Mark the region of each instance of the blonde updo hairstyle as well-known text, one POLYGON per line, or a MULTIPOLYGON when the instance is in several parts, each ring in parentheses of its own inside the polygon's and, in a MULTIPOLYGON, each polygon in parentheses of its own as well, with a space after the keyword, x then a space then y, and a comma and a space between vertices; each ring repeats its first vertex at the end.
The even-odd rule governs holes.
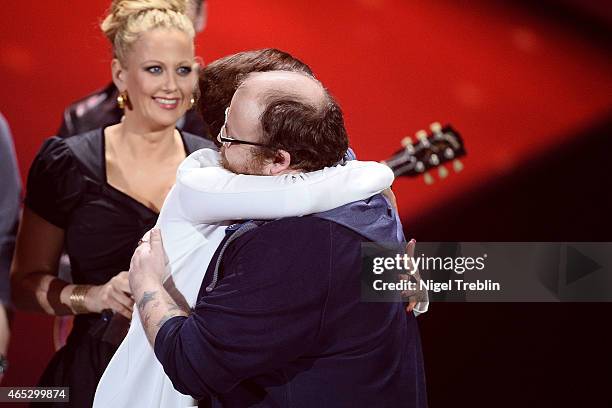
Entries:
POLYGON ((156 28, 177 29, 183 31, 193 40, 195 32, 192 22, 185 13, 188 0, 113 0, 107 15, 101 23, 101 29, 112 44, 114 57, 125 67, 127 53, 134 42, 138 40, 139 36, 143 33, 156 28))

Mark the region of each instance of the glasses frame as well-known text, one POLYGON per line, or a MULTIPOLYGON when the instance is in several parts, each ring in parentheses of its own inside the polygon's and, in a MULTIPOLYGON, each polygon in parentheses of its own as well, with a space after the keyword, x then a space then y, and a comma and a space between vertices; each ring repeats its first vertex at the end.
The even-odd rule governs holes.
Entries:
POLYGON ((270 148, 268 145, 260 143, 231 138, 226 136, 227 134, 226 126, 227 124, 229 110, 229 106, 225 110, 225 118, 224 123, 219 132, 217 136, 217 141, 221 144, 225 145, 238 144, 257 146, 261 147, 270 148))

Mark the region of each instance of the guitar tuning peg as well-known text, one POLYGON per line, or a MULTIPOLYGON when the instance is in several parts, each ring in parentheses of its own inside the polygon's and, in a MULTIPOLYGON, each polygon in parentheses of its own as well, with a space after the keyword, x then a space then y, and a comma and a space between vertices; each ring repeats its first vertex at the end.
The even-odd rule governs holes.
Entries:
POLYGON ((440 161, 437 154, 434 153, 433 155, 432 153, 429 159, 429 163, 430 162, 432 166, 436 166, 439 165, 440 161))
POLYGON ((442 127, 440 123, 438 122, 434 122, 430 124, 430 128, 432 132, 436 133, 440 133, 442 131, 442 127))
POLYGON ((415 133, 415 136, 418 140, 423 141, 427 140, 427 132, 424 130, 420 130, 415 133))
POLYGON ((453 168, 455 172, 459 172, 463 170, 464 166, 462 162, 458 159, 455 159, 453 162, 453 168))
POLYGON ((430 185, 431 185, 434 183, 434 179, 432 175, 428 172, 427 171, 424 175, 424 178, 425 184, 430 185))
POLYGON ((401 140, 401 145, 405 148, 409 146, 412 146, 412 142, 413 144, 411 137, 407 137, 409 136, 405 137, 401 140))
POLYGON ((448 171, 444 166, 440 166, 438 170, 438 174, 441 179, 443 179, 447 177, 448 175, 448 171))

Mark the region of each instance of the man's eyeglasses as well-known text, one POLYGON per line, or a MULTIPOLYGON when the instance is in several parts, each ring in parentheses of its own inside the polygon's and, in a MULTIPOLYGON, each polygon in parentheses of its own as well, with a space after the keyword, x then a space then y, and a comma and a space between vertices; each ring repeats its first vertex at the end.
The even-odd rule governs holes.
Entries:
POLYGON ((270 147, 265 144, 247 141, 232 138, 227 136, 227 132, 226 127, 228 118, 229 106, 225 111, 225 120, 223 125, 221 128, 219 133, 217 137, 217 141, 222 144, 243 144, 264 147, 270 147))

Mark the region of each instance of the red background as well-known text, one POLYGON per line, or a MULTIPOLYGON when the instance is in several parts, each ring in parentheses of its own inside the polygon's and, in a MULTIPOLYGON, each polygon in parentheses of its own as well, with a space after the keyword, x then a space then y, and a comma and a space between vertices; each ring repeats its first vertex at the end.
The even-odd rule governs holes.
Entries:
MULTIPOLYGON (((399 140, 434 121, 450 122, 462 133, 468 150, 464 171, 426 187, 421 179, 398 179, 394 186, 407 233, 412 223, 433 209, 463 199, 467 193, 535 161, 542 153, 570 142, 574 135, 597 119, 608 117, 612 103, 612 57, 596 38, 574 24, 526 6, 498 1, 418 1, 388 0, 283 1, 209 0, 208 28, 197 38, 197 52, 206 62, 240 50, 274 47, 286 50, 308 63, 343 106, 352 145, 361 159, 382 160, 399 148, 399 140)), ((23 178, 42 140, 57 131, 64 106, 109 82, 110 50, 97 25, 108 4, 109 0, 81 1, 51 0, 3 2, 0 30, 0 77, 3 93, 0 106, 13 131, 21 171, 23 178)), ((50 318, 17 313, 9 356, 12 366, 4 385, 33 385, 52 352, 50 318)))

